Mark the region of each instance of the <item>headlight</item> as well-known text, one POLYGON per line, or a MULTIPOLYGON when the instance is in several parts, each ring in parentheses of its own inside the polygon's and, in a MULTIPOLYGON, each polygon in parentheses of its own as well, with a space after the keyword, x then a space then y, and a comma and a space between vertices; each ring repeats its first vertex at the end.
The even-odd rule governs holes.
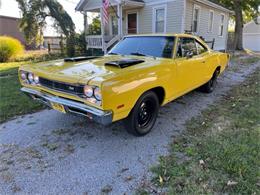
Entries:
POLYGON ((102 99, 101 91, 99 87, 96 87, 94 90, 94 94, 95 98, 99 101, 103 100, 102 99))
POLYGON ((101 105, 102 97, 101 90, 100 88, 96 86, 91 86, 87 85, 85 86, 84 87, 84 94, 87 98, 88 101, 95 104, 100 105, 101 105))
POLYGON ((35 84, 39 84, 39 76, 35 75, 34 74, 34 79, 33 79, 35 83, 35 84))
POLYGON ((28 75, 28 79, 30 83, 33 83, 34 81, 34 77, 32 73, 29 73, 28 75))
POLYGON ((23 71, 21 71, 20 74, 21 78, 23 81, 27 80, 27 73, 23 71))
POLYGON ((84 88, 84 94, 89 98, 93 96, 94 92, 93 93, 93 88, 90 86, 86 85, 84 88))

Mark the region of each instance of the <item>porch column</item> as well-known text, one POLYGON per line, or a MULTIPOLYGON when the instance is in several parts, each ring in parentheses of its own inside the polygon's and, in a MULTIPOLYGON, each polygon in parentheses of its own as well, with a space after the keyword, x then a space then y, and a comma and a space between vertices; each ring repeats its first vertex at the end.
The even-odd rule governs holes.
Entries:
POLYGON ((86 50, 88 50, 88 43, 87 36, 89 32, 88 33, 89 29, 88 19, 87 12, 88 14, 87 10, 86 13, 84 10, 83 14, 84 18, 84 28, 85 38, 84 36, 86 43, 86 50))
POLYGON ((85 34, 88 34, 89 27, 88 20, 88 15, 87 17, 88 12, 87 11, 83 13, 84 17, 84 23, 85 29, 84 30, 85 34))
POLYGON ((117 14, 119 18, 118 19, 118 34, 121 38, 123 34, 123 30, 122 27, 123 29, 122 22, 123 18, 122 17, 123 13, 122 15, 122 5, 119 3, 118 2, 117 9, 117 14))
POLYGON ((100 12, 101 22, 101 29, 102 43, 102 49, 105 54, 107 53, 105 45, 105 38, 104 40, 105 32, 105 28, 103 18, 103 12, 102 8, 100 8, 100 12))

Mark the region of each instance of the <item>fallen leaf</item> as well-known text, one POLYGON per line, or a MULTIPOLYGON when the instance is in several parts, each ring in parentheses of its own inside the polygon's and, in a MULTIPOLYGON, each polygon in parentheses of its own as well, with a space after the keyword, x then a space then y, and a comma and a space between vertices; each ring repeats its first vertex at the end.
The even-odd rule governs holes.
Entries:
POLYGON ((128 181, 131 181, 133 178, 133 176, 127 176, 125 179, 126 183, 128 181))
POLYGON ((101 191, 104 193, 108 193, 112 191, 113 187, 112 189, 112 186, 108 185, 104 187, 103 187, 101 191))
POLYGON ((204 160, 200 160, 199 163, 199 164, 203 166, 204 164, 205 166, 205 164, 204 160))
POLYGON ((163 184, 163 179, 160 175, 159 177, 159 180, 160 184, 163 184))
POLYGON ((228 181, 227 184, 229 186, 233 186, 238 184, 238 182, 232 181, 228 181))

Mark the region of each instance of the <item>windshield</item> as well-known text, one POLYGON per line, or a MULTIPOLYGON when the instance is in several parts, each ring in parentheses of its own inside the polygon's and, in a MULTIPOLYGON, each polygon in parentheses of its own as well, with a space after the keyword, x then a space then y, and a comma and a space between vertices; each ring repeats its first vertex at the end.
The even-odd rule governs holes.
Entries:
POLYGON ((114 48, 113 47, 109 53, 111 55, 113 54, 126 55, 149 56, 167 58, 172 58, 173 50, 174 43, 175 37, 161 36, 140 36, 136 37, 127 37, 120 41, 114 48))

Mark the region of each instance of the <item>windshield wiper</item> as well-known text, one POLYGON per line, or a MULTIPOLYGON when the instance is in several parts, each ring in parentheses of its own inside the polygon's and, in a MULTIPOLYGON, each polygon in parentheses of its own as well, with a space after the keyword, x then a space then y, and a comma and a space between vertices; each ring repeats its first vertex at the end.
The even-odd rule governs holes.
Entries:
POLYGON ((147 55, 137 52, 132 52, 134 53, 130 53, 130 55, 143 56, 147 56, 147 55))

